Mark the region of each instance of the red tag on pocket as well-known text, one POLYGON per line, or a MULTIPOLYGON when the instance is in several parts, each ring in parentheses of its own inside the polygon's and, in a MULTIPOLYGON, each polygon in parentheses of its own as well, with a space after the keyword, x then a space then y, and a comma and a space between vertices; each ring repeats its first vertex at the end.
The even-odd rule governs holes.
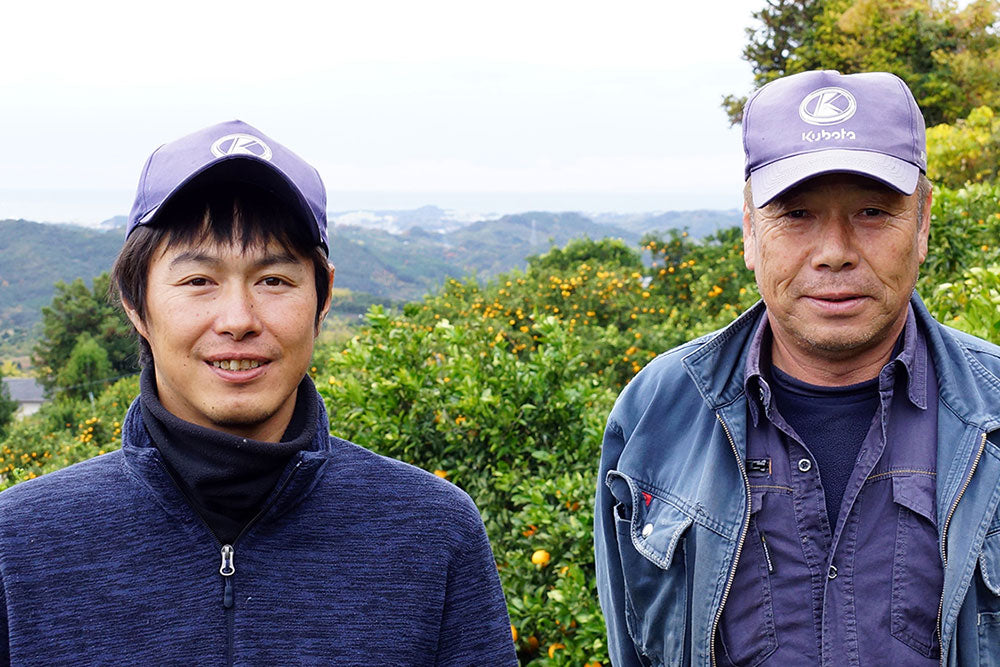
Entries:
POLYGON ((647 507, 650 505, 652 498, 651 494, 650 494, 646 492, 642 492, 642 495, 644 499, 645 503, 647 507))

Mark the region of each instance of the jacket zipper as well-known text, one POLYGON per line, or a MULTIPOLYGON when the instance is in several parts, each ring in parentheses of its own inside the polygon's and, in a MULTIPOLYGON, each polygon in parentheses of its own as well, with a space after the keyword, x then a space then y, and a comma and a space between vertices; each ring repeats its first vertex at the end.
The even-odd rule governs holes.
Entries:
MULTIPOLYGON (((946 544, 947 534, 951 519, 955 512, 958 504, 969 485, 984 451, 988 433, 983 432, 981 438, 980 445, 969 472, 950 509, 941 532, 941 544, 940 544, 943 566, 946 570, 948 561, 946 544)), ((942 590, 937 617, 937 629, 940 652, 939 662, 943 667, 944 661, 944 651, 942 630, 944 595, 944 591, 942 590)))
POLYGON ((286 477, 276 492, 272 494, 271 499, 241 530, 231 544, 223 544, 198 511, 189 496, 161 461, 160 465, 164 467, 167 476, 185 499, 195 515, 199 518, 203 525, 219 546, 221 557, 221 563, 219 572, 224 582, 223 607, 226 611, 227 621, 227 665, 233 665, 234 605, 233 577, 235 573, 235 545, 249 529, 255 525, 271 508, 275 503, 302 464, 301 458, 286 477))
POLYGON ((717 411, 716 416, 726 435, 735 457, 743 480, 746 497, 746 507, 745 518, 741 529, 735 554, 719 607, 714 620, 710 637, 710 655, 712 667, 716 667, 715 644, 715 638, 721 618, 722 613, 734 580, 737 566, 749 528, 750 518, 750 508, 752 501, 749 480, 742 462, 735 442, 727 425, 717 411))

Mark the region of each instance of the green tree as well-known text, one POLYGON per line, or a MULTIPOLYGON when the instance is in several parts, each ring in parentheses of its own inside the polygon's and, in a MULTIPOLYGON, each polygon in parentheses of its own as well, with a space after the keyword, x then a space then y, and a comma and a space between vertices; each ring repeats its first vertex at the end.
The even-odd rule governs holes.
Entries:
POLYGON ((5 434, 7 425, 12 421, 18 407, 18 403, 11 398, 7 386, 2 382, 4 373, 0 372, 0 439, 5 434))
POLYGON ((563 248, 556 247, 541 255, 532 255, 527 258, 528 273, 536 273, 555 270, 574 269, 583 262, 609 267, 642 270, 641 257, 622 240, 608 238, 596 240, 583 238, 572 240, 563 248))
POLYGON ((927 129, 928 177, 935 183, 953 188, 958 188, 968 183, 993 182, 1000 176, 1000 118, 989 106, 975 108, 965 119, 960 119, 953 124, 941 124, 927 129))
POLYGON ((104 273, 94 279, 92 289, 87 287, 81 278, 67 284, 61 281, 55 285, 56 293, 50 306, 42 308, 43 335, 33 352, 33 363, 40 369, 39 380, 49 393, 60 387, 59 374, 69 360, 81 333, 88 333, 106 353, 111 369, 105 377, 122 375, 135 371, 137 356, 136 342, 124 313, 107 300, 109 275, 104 273))
MULTIPOLYGON (((794 59, 799 48, 812 38, 814 30, 814 21, 823 8, 823 0, 766 0, 764 7, 751 13, 755 24, 745 30, 748 42, 743 51, 743 59, 751 64, 756 88, 789 72, 789 59, 794 59)), ((724 96, 722 105, 734 126, 742 121, 742 110, 748 96, 731 95, 724 96)))
MULTIPOLYGON (((936 0, 821 0, 794 2, 786 0, 771 2, 753 17, 761 24, 748 30, 750 43, 743 53, 753 68, 756 87, 781 76, 814 69, 835 69, 845 73, 879 70, 893 72, 906 81, 922 109, 928 124, 950 123, 967 115, 978 106, 1000 107, 1000 35, 996 34, 1000 18, 1000 3, 996 0, 975 0, 960 10, 954 2, 936 0)), ((722 101, 733 125, 741 121, 744 99, 730 95, 722 101)))
POLYGON ((84 332, 79 335, 68 360, 60 370, 56 378, 62 393, 72 397, 84 397, 97 394, 106 387, 113 372, 107 351, 88 333, 84 332))

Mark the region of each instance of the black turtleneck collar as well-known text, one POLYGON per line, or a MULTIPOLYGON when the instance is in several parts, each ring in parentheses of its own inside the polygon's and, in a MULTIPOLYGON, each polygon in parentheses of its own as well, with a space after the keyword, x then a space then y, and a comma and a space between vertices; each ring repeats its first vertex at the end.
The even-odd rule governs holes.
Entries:
POLYGON ((145 427, 175 481, 222 544, 231 544, 250 520, 259 512, 291 458, 298 452, 309 448, 315 434, 316 408, 316 390, 307 374, 299 385, 292 418, 280 442, 276 443, 257 441, 202 427, 183 420, 168 412, 159 401, 153 368, 151 363, 143 370, 140 381, 140 406, 145 427))

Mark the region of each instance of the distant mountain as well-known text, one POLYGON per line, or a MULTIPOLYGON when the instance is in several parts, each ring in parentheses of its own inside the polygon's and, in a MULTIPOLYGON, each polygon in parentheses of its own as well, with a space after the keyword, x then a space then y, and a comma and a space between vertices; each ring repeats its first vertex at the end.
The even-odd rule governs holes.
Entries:
POLYGON ((741 211, 734 209, 730 210, 700 210, 621 214, 615 213, 601 213, 591 216, 595 222, 617 226, 642 235, 648 232, 675 229, 686 229, 693 237, 702 238, 721 229, 741 225, 741 211))
POLYGON ((42 224, 23 220, 0 220, 0 331, 29 328, 39 321, 41 307, 50 304, 54 291, 53 285, 58 281, 70 282, 79 276, 88 281, 102 271, 109 269, 122 243, 123 232, 104 232, 73 225, 42 224))
MULTIPOLYGON (((686 228, 696 237, 740 223, 738 211, 703 211, 642 214, 600 214, 592 217, 577 213, 529 212, 486 220, 460 222, 458 214, 430 206, 410 211, 377 211, 330 214, 331 258, 337 268, 335 285, 379 300, 406 301, 418 299, 450 277, 486 278, 514 268, 523 268, 529 255, 544 253, 552 246, 563 246, 571 239, 586 236, 593 238, 618 237, 633 245, 648 231, 686 228), (342 224, 362 220, 365 224, 342 224)), ((41 308, 51 302, 55 282, 82 278, 87 282, 110 267, 123 241, 125 216, 118 216, 100 224, 106 231, 69 225, 42 224, 20 220, 0 220, 0 343, 13 332, 23 335, 41 320, 41 308)))
POLYGON ((127 226, 128 216, 122 215, 118 215, 109 219, 99 222, 96 227, 97 229, 106 230, 124 229, 127 226))

